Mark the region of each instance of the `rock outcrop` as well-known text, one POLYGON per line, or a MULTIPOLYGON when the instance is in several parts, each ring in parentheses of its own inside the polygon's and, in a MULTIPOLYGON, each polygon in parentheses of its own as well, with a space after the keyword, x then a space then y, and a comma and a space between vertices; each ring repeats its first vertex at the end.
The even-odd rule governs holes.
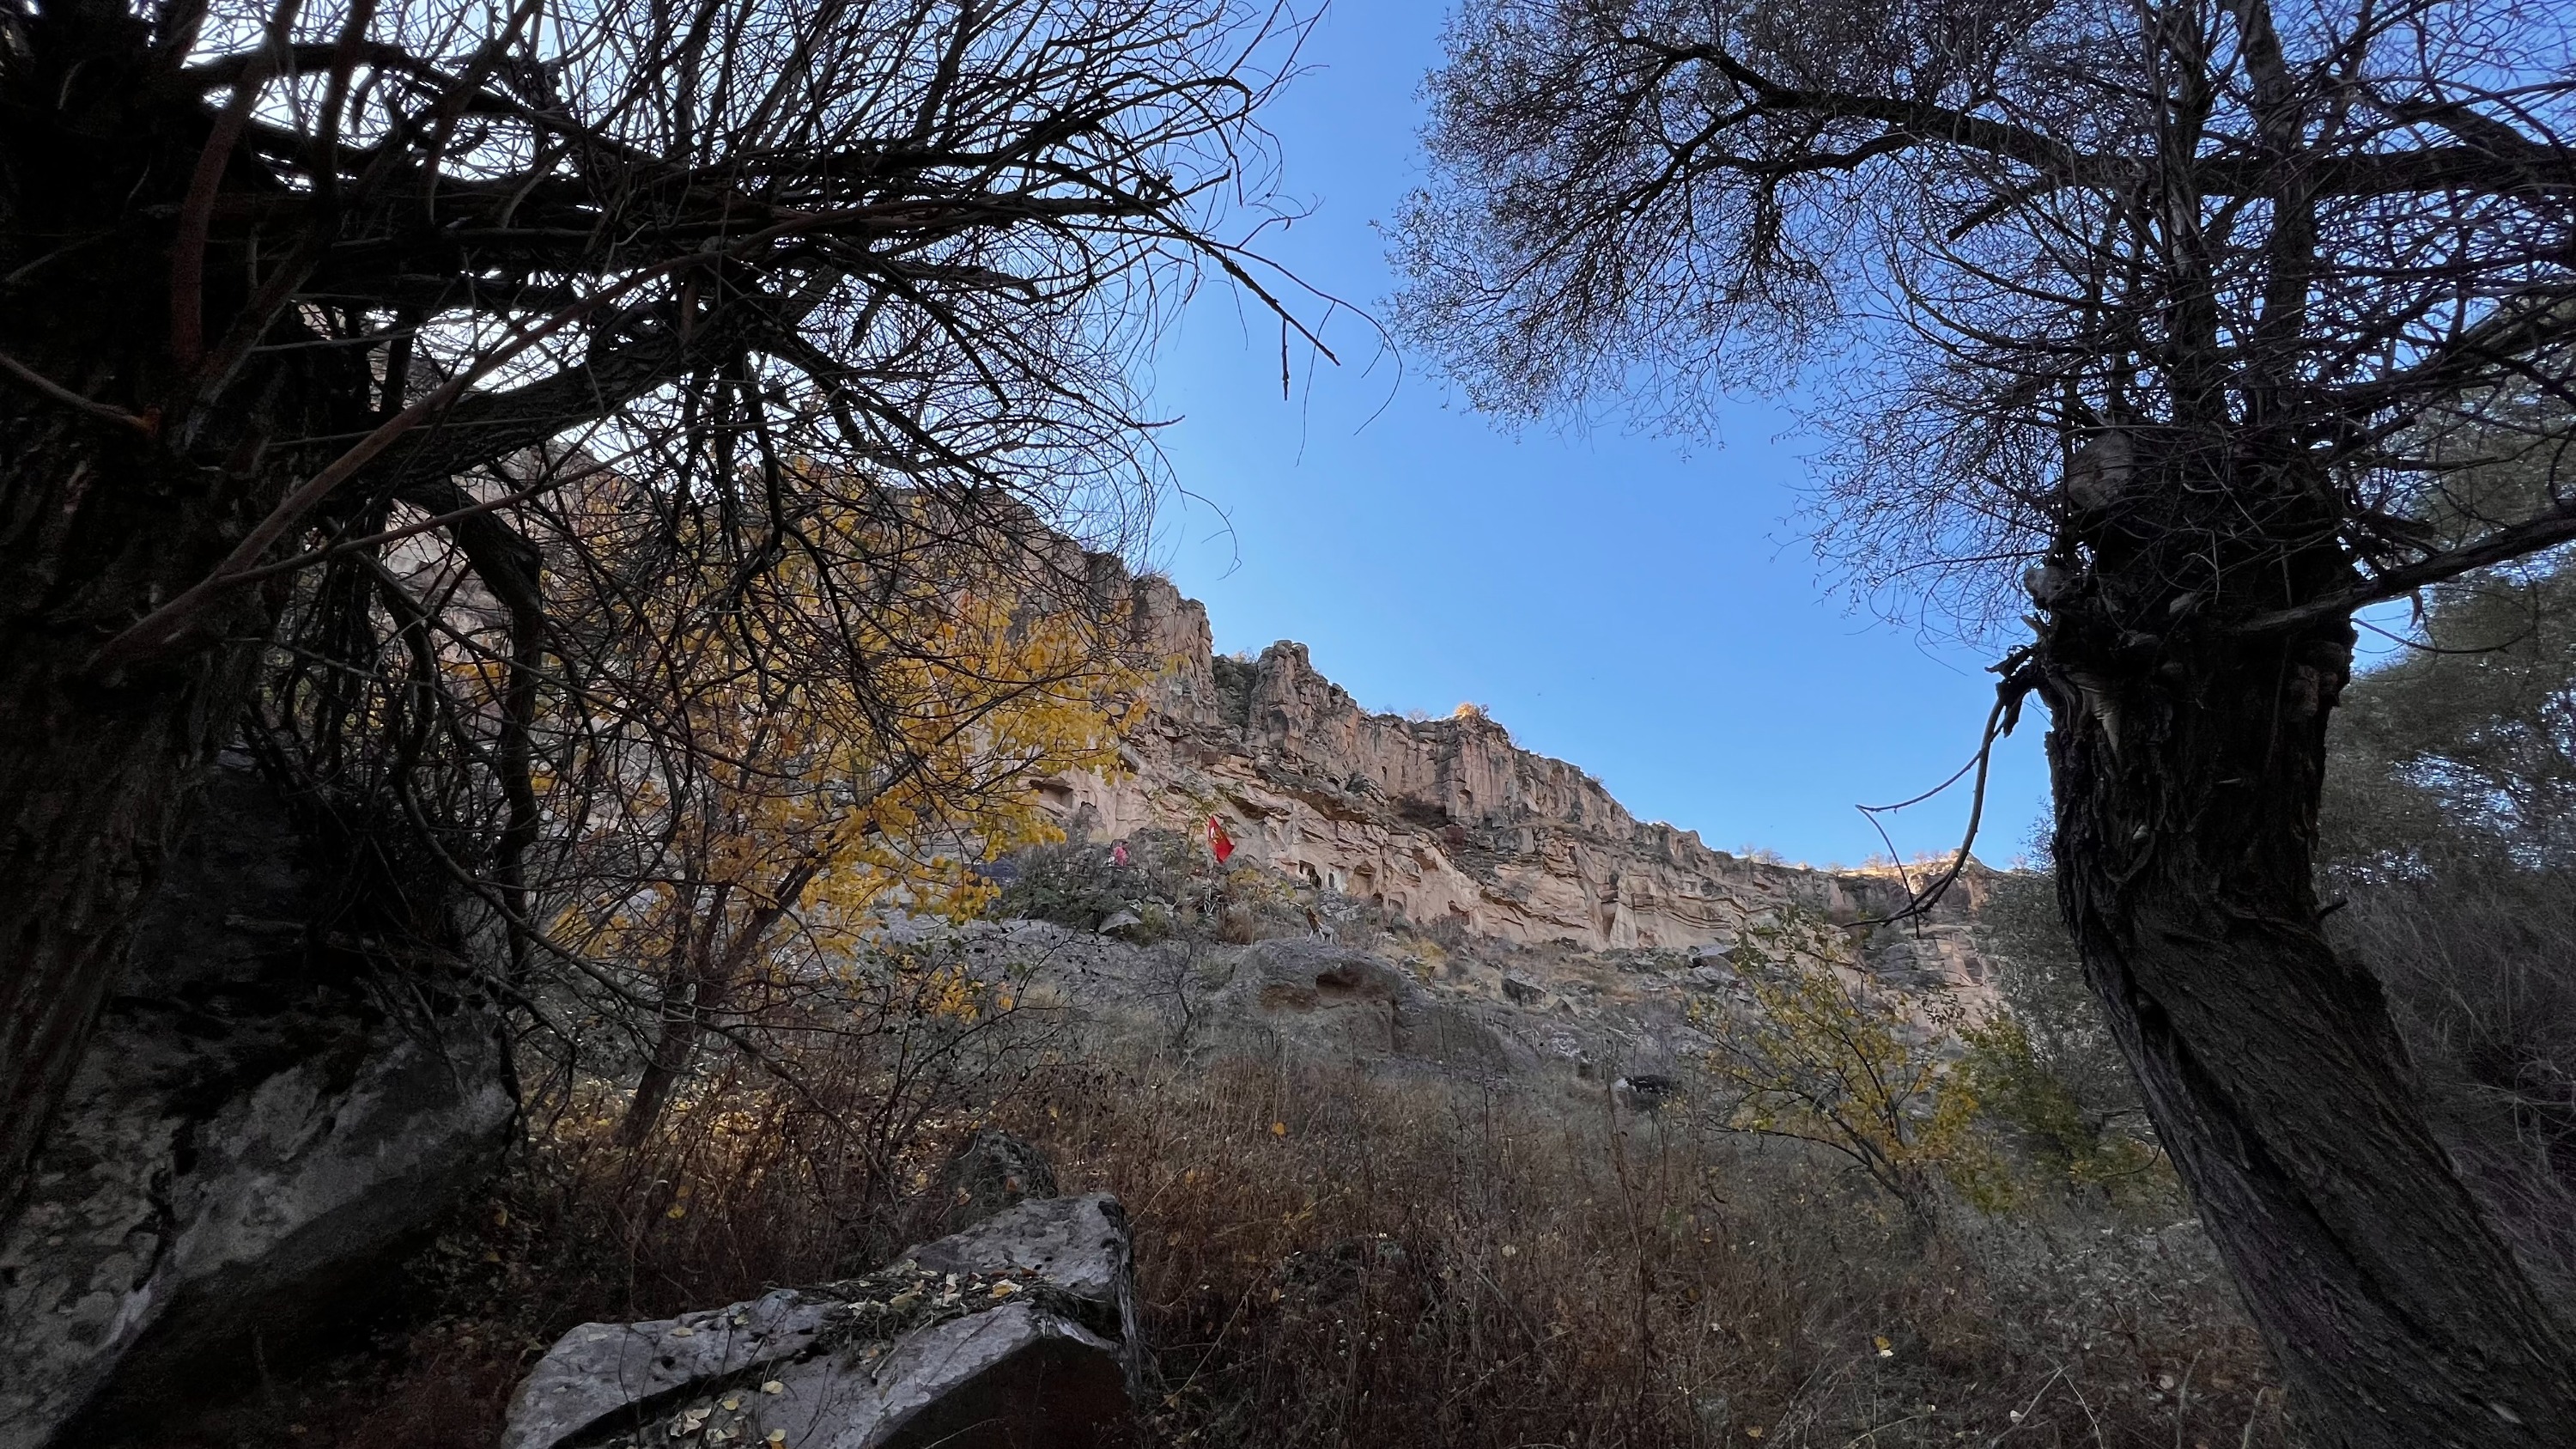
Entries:
POLYGON ((717 1445, 811 1449, 1083 1449, 1109 1440, 1127 1421, 1142 1364, 1130 1238, 1116 1199, 1092 1196, 1025 1200, 959 1234, 913 1249, 897 1263, 863 1277, 643 1324, 584 1324, 554 1344, 515 1396, 501 1449, 695 1449, 717 1445))
MULTIPOLYGON (((1774 864, 1708 848, 1694 832, 1634 818, 1598 781, 1572 765, 1518 748, 1502 725, 1474 709, 1433 721, 1369 712, 1312 668, 1305 646, 1281 641, 1250 660, 1213 655, 1205 608, 1152 576, 1124 583, 1139 647, 1168 663, 1114 775, 1066 774, 1037 784, 1067 827, 1114 838, 1151 825, 1193 831, 1215 816, 1247 856, 1428 926, 1450 921, 1471 933, 1524 944, 1562 943, 1582 950, 1730 946, 1744 929, 1792 903, 1841 920, 1885 914, 1906 899, 1894 873, 1822 871, 1774 864)), ((1971 878, 1920 929, 1879 933, 1874 970, 1933 973, 1969 997, 1988 995, 1987 972, 1966 927, 1982 885, 1971 878)))
POLYGON ((134 940, 127 979, 91 1044, 0 1241, 0 1449, 32 1449, 101 1432, 147 1433, 154 1414, 236 1390, 367 1309, 384 1291, 377 1275, 494 1160, 513 1114, 496 1015, 484 1008, 372 983, 361 953, 325 941, 326 903, 282 805, 244 770, 218 770, 198 826, 174 853, 134 940))

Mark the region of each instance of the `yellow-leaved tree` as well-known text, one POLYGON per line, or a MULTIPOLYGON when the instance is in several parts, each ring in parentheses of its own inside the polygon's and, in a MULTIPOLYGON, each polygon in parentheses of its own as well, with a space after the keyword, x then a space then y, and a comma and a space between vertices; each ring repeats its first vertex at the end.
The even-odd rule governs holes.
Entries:
POLYGON ((1897 1200, 1921 1230, 1932 1226, 1938 1183, 1958 1181, 1975 1197, 1999 1177, 1993 1154, 1975 1131, 1979 1102, 1970 1079, 1947 1062, 1942 1044, 1961 1025, 1960 1007, 1943 993, 1903 991, 1852 970, 1850 947, 1841 927, 1792 907, 1773 920, 1750 924, 1728 955, 1744 994, 1733 1009, 1709 1002, 1693 1007, 1692 1021, 1714 1040, 1702 1063, 1718 1084, 1733 1129, 1816 1144, 1844 1157, 1897 1200))
MULTIPOLYGON (((549 933, 614 973, 644 1026, 643 1064, 619 1134, 630 1143, 649 1135, 710 1033, 738 1041, 786 1003, 828 1003, 868 956, 866 937, 891 909, 960 919, 977 913, 994 890, 975 867, 995 854, 1061 837, 1028 781, 1061 771, 1113 769, 1120 725, 1146 672, 1120 643, 1115 599, 1080 608, 1031 592, 1024 560, 986 538, 924 558, 922 503, 875 517, 830 513, 802 518, 761 580, 761 608, 742 608, 733 576, 612 581, 668 617, 653 631, 654 654, 603 672, 582 703, 591 718, 651 717, 652 729, 619 734, 605 768, 539 781, 551 812, 585 820, 594 859, 576 878, 613 883, 556 904, 549 933)), ((963 976, 913 996, 962 1014, 997 1006, 963 976)))

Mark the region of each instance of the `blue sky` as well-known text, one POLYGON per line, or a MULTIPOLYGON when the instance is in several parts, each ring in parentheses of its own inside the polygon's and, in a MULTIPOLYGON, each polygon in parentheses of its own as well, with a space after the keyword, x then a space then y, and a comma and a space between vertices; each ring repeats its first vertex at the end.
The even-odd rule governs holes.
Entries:
MULTIPOLYGON (((1375 710, 1447 712, 1463 700, 1484 703, 1521 744, 1590 769, 1636 814, 1694 829, 1717 848, 1769 847, 1796 861, 1856 863, 1885 847, 1854 806, 1905 799, 1942 780, 1968 758, 1993 697, 1986 658, 1854 612, 1815 563, 1792 518, 1815 439, 1794 435, 1786 415, 1754 405, 1729 412, 1717 447, 1617 433, 1509 432, 1464 407, 1426 359, 1379 355, 1373 333, 1346 316, 1327 330, 1344 366, 1297 367, 1296 397, 1281 401, 1278 334, 1213 287, 1190 310, 1159 356, 1151 386, 1160 413, 1180 419, 1160 439, 1187 497, 1167 506, 1152 560, 1208 606, 1219 650, 1254 650, 1283 637, 1308 643, 1317 667, 1375 710)), ((1419 82, 1439 56, 1440 0, 1343 0, 1320 23, 1306 57, 1313 67, 1267 116, 1284 161, 1286 189, 1313 209, 1264 248, 1311 284, 1375 311, 1394 285, 1378 231, 1421 175, 1419 82)), ((1999 865, 2013 858, 2046 799, 2037 709, 1999 755, 1980 856, 1999 865)), ((1889 820, 1901 852, 1954 849, 1965 813, 1965 788, 1889 820)))

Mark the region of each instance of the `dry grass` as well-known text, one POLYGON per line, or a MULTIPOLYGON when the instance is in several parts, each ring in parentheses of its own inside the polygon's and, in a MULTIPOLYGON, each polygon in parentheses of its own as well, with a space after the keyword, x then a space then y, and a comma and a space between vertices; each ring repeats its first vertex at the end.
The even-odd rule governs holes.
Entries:
MULTIPOLYGON (((1381 1077, 1285 1060, 1188 1065, 1142 1049, 1051 1069, 994 1114, 1052 1151, 1066 1191, 1108 1188, 1129 1204, 1161 1385, 1139 1428, 1144 1443, 1264 1446, 1976 1446, 2228 1449, 2288 1444, 2256 1343, 2206 1256, 2109 1218, 1957 1219, 1926 1243, 1873 1191, 1815 1160, 1585 1100, 1381 1077)), ((608 1099, 574 1101, 502 1190, 417 1265, 444 1308, 433 1320, 281 1393, 255 1418, 182 1443, 287 1443, 489 1449, 515 1379, 552 1338, 581 1320, 645 1318, 829 1277, 886 1252, 902 1229, 899 1200, 973 1116, 957 1102, 925 1114, 889 1169, 835 1125, 867 1092, 824 1103, 746 1078, 691 1103, 641 1157, 612 1146, 608 1099)))
POLYGON ((2338 946, 2368 965, 2386 985, 2415 1065, 2425 1080, 2435 1121, 2469 1180, 2539 1279, 2576 1311, 2576 972, 2576 899, 2562 874, 2489 859, 2444 859, 2424 874, 2354 887, 2348 908, 2328 917, 2338 946))
POLYGON ((1147 1059, 1067 1079, 1025 1127, 1051 1144, 1065 1185, 1119 1191, 1138 1225, 1140 1269, 1164 1387, 1145 1424, 1152 1443, 1246 1445, 1825 1445, 2238 1446, 2287 1443, 2259 1347, 2207 1255, 2105 1220, 1964 1220, 1923 1244, 1884 1199, 1821 1163, 1666 1121, 1433 1083, 1401 1084, 1330 1068, 1241 1062, 1184 1069, 1147 1059))

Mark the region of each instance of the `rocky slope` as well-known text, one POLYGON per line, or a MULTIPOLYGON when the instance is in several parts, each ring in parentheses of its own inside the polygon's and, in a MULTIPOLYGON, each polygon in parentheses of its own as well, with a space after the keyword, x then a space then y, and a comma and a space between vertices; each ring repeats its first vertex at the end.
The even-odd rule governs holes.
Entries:
MULTIPOLYGON (((1196 830, 1214 816, 1249 857, 1427 926, 1451 921, 1470 934, 1523 944, 1557 944, 1585 951, 1730 946, 1744 928, 1793 903, 1845 922, 1888 913, 1906 898, 1894 873, 1822 871, 1762 862, 1706 847, 1695 832, 1637 819, 1579 767, 1518 748, 1502 725, 1476 711, 1430 721, 1369 712, 1311 666, 1305 646, 1283 640, 1252 660, 1214 656, 1205 608, 1151 576, 1125 581, 1137 643, 1168 663, 1123 751, 1124 769, 1113 775, 1066 774, 1037 784, 1070 831, 1115 838, 1148 826, 1196 830)), ((1885 973, 1930 973, 1971 999, 1991 997, 1991 975, 1968 930, 1983 884, 1970 878, 1923 924, 1873 933, 1870 966, 1885 973)))

